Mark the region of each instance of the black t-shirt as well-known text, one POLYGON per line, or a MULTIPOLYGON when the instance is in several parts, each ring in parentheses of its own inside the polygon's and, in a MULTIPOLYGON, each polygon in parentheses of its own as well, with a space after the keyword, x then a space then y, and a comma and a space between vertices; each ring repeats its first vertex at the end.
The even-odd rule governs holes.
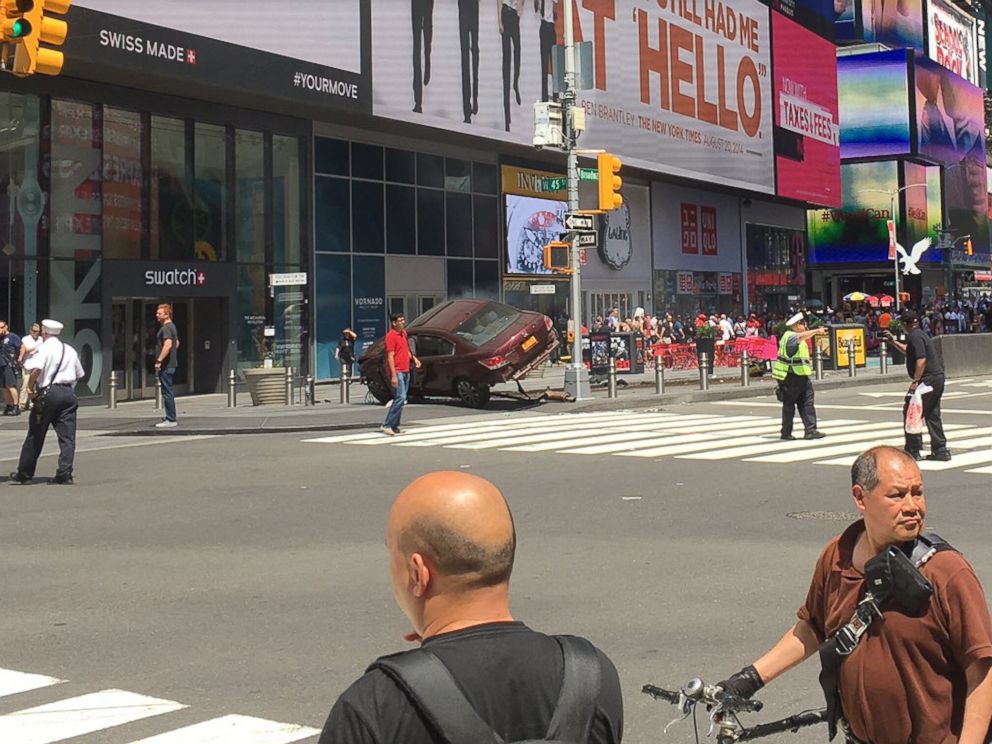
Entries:
MULTIPOLYGON (((432 637, 424 643, 447 667, 476 711, 504 741, 542 739, 547 732, 560 690, 563 674, 562 651, 554 638, 531 630, 519 622, 488 624, 432 637)), ((442 741, 432 731, 398 685, 380 669, 367 672, 344 692, 332 708, 318 744, 437 744, 442 741)), ((622 737, 622 697, 618 675, 613 663, 599 651, 601 682, 599 702, 592 723, 589 744, 618 744, 622 737)))
POLYGON ((160 359, 165 340, 168 339, 172 341, 171 348, 167 359, 162 365, 162 369, 175 369, 177 366, 177 361, 178 357, 177 352, 179 341, 177 330, 175 324, 171 321, 166 321, 160 328, 157 334, 156 355, 156 359, 160 359))
POLYGON ((915 327, 909 332, 906 344, 906 360, 907 370, 910 377, 915 377, 916 361, 922 358, 927 359, 922 381, 929 382, 936 379, 942 379, 944 375, 942 363, 930 338, 921 328, 915 327))

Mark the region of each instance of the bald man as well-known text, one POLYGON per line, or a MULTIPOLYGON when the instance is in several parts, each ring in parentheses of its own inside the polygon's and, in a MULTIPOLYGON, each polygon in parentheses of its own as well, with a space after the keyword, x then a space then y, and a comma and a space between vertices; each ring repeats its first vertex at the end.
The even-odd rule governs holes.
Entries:
POLYGON ((462 744, 458 737, 448 738, 454 721, 462 731, 478 732, 464 737, 466 744, 490 740, 493 732, 507 742, 571 737, 576 743, 614 744, 622 739, 622 696, 617 672, 611 661, 587 641, 573 637, 554 637, 535 632, 510 616, 508 592, 516 544, 514 522, 501 492, 487 480, 461 472, 434 472, 416 479, 397 496, 389 516, 386 539, 394 597, 413 627, 404 639, 421 643, 420 648, 379 659, 335 702, 318 744, 353 744, 399 742, 406 744, 462 744), (560 701, 567 701, 555 717, 562 722, 553 731, 550 724, 560 701))

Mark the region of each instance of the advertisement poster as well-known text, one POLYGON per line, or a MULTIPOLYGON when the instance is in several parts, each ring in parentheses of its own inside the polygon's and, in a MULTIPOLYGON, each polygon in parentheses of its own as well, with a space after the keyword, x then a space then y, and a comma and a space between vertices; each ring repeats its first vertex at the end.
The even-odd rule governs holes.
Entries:
POLYGON ((681 230, 682 252, 685 254, 696 254, 699 252, 698 247, 698 216, 697 205, 682 203, 680 208, 681 218, 681 230))
POLYGON ((557 241, 565 230, 564 223, 564 216, 567 210, 567 202, 508 194, 506 198, 506 247, 507 251, 506 274, 547 274, 552 273, 543 266, 544 247, 553 241, 557 241))
POLYGON ((832 43, 835 39, 835 21, 837 16, 834 0, 770 0, 769 4, 772 9, 793 20, 832 43))
POLYGON ((703 206, 700 209, 700 235, 701 253, 705 256, 714 256, 718 255, 717 216, 715 207, 703 206))
POLYGON ((976 20, 963 13, 942 0, 928 0, 927 27, 929 57, 940 65, 975 84, 979 83, 978 74, 976 20))
POLYGON ((779 14, 773 14, 775 121, 777 189, 779 195, 825 206, 840 207, 840 128, 839 124, 836 53, 833 44, 779 14))
POLYGON ((357 335, 355 343, 355 358, 360 357, 364 350, 386 334, 385 279, 385 266, 383 257, 355 255, 353 259, 353 329, 357 335))
POLYGON ((854 56, 845 56, 837 59, 841 158, 876 157, 907 154, 911 152, 908 64, 905 50, 897 50, 854 56))
MULTIPOLYGON (((703 3, 684 5, 680 13, 646 0, 576 3, 575 39, 593 43, 593 88, 579 92, 578 105, 585 109, 586 127, 581 146, 613 151, 629 165, 772 194, 774 187, 769 9, 756 0, 730 0, 704 8, 703 3)), ((561 2, 532 3, 418 2, 401 6, 391 0, 372 0, 373 113, 380 116, 528 145, 533 137, 533 102, 548 99, 550 82, 550 48, 561 35, 561 2)))
POLYGON ((901 245, 909 247, 928 236, 931 240, 931 247, 922 256, 921 263, 940 263, 944 257, 939 245, 943 222, 942 214, 939 166, 927 166, 909 161, 902 163, 903 172, 905 229, 899 237, 901 245))
POLYGON ((944 196, 947 227, 956 239, 970 234, 975 253, 989 254, 989 225, 986 208, 987 176, 984 130, 984 103, 982 90, 961 77, 945 69, 921 53, 915 55, 916 109, 919 154, 944 166, 944 196))
POLYGON ((885 262, 888 254, 888 236, 887 221, 894 218, 897 223, 897 234, 902 234, 898 211, 892 216, 890 197, 886 192, 899 189, 898 161, 879 161, 841 165, 843 206, 838 209, 808 210, 809 263, 885 262))

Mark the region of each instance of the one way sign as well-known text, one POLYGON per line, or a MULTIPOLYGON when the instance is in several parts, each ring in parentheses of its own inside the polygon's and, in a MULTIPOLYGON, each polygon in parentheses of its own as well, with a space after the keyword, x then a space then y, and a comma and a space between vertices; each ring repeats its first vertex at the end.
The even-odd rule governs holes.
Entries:
POLYGON ((594 215, 588 214, 566 213, 564 223, 567 230, 595 230, 595 219, 594 215))

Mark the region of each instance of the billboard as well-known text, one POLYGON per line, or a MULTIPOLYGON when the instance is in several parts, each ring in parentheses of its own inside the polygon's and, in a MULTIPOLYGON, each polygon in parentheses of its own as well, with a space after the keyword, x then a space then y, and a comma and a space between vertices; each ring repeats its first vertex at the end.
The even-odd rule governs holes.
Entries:
POLYGON ((279 3, 277 7, 267 0, 239 0, 235 3, 214 1, 195 3, 188 0, 160 0, 140 2, 133 0, 74 0, 73 6, 86 8, 196 35, 355 73, 361 73, 361 2, 335 2, 279 3))
POLYGON ((834 0, 764 0, 773 9, 833 43, 835 36, 834 24, 836 16, 834 0))
POLYGON ((565 230, 564 217, 567 210, 567 202, 510 194, 505 196, 506 230, 506 274, 548 274, 552 272, 543 266, 544 247, 553 241, 557 241, 565 230))
POLYGON ((944 255, 940 247, 940 235, 943 224, 940 171, 940 166, 929 166, 905 160, 902 165, 903 171, 904 205, 905 227, 899 238, 902 245, 908 250, 910 246, 927 237, 931 238, 931 247, 923 255, 920 263, 940 263, 944 255))
POLYGON ((833 44, 775 12, 772 18, 774 46, 775 142, 777 181, 777 191, 779 195, 825 206, 840 206, 840 130, 838 120, 838 96, 835 49, 833 44))
POLYGON ((892 48, 924 48, 923 0, 835 0, 835 38, 838 43, 853 42, 877 43, 892 48))
MULTIPOLYGON (((575 38, 591 42, 593 51, 592 89, 579 92, 578 104, 586 111, 586 129, 580 145, 615 152, 629 165, 769 193, 774 191, 774 173, 769 9, 757 0, 728 0, 708 7, 683 5, 684 12, 673 13, 645 0, 618 0, 614 2, 576 3, 575 38)), ((529 145, 533 135, 533 103, 549 97, 551 47, 561 36, 561 2, 496 3, 498 12, 479 2, 414 3, 410 13, 391 0, 372 0, 373 114, 467 134, 529 145)))
POLYGON ((907 55, 903 49, 855 56, 844 56, 837 59, 840 125, 841 158, 881 157, 911 153, 909 84, 907 55))
POLYGON ((983 90, 941 66, 921 53, 915 55, 915 85, 918 149, 919 155, 944 166, 944 194, 946 227, 957 238, 970 234, 975 252, 989 253, 989 228, 986 198, 988 183, 984 131, 984 111, 983 90))
POLYGON ((809 264, 828 263, 879 262, 888 261, 888 239, 887 220, 896 219, 897 231, 902 229, 897 200, 894 218, 890 194, 899 189, 899 169, 897 161, 877 161, 841 165, 842 195, 842 206, 838 209, 809 210, 807 214, 807 232, 809 239, 809 264))
POLYGON ((927 50, 930 57, 942 66, 973 83, 978 85, 979 79, 977 52, 977 25, 974 19, 941 0, 928 0, 927 25, 928 44, 927 50))

